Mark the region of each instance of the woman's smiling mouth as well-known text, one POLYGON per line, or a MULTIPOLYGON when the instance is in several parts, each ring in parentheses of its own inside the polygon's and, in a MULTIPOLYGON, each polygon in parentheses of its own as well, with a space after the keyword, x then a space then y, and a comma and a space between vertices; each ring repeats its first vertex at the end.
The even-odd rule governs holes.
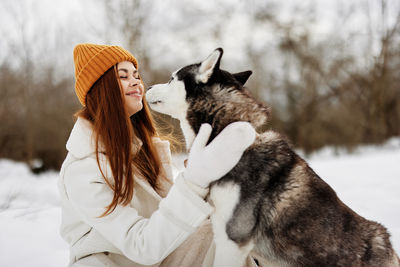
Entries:
POLYGON ((126 93, 125 95, 135 97, 142 97, 142 94, 139 89, 135 90, 132 90, 126 93))

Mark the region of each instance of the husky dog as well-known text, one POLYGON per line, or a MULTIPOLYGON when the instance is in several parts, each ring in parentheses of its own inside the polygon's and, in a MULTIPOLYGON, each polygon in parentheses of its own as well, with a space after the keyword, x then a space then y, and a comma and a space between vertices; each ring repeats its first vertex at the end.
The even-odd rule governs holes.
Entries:
MULTIPOLYGON (((388 232, 382 225, 361 217, 339 200, 334 190, 317 175, 300 156, 296 154, 285 139, 273 130, 258 134, 254 143, 244 153, 239 163, 227 174, 219 180, 211 184, 209 199, 216 209, 211 216, 216 247, 214 266, 219 267, 243 266, 246 258, 249 254, 258 255, 267 266, 399 266, 399 259, 391 245, 388 232)), ((173 73, 168 83, 155 85, 149 88, 146 95, 147 100, 153 110, 169 115, 179 120, 188 149, 203 122, 212 125, 213 130, 210 141, 228 124, 235 121, 248 121, 256 128, 266 123, 269 118, 269 108, 253 99, 243 86, 252 72, 248 71, 232 74, 219 68, 223 50, 219 48, 200 63, 184 67, 173 73)))

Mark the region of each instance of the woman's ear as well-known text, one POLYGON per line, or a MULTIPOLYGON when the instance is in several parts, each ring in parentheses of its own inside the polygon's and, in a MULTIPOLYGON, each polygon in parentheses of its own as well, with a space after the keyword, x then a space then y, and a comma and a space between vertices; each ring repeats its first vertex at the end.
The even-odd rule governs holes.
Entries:
POLYGON ((222 48, 218 48, 212 52, 205 60, 200 63, 198 74, 197 73, 196 80, 199 82, 203 83, 207 83, 214 72, 219 69, 219 64, 223 53, 223 49, 222 48))

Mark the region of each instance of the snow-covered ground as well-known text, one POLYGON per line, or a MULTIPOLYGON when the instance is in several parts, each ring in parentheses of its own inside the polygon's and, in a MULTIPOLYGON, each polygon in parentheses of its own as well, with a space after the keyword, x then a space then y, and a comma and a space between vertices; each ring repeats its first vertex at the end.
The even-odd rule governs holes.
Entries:
MULTIPOLYGON (((57 172, 50 172, 36 176, 32 174, 24 164, 2 159, 0 165, 0 267, 25 267, 34 266, 41 267, 66 266, 68 261, 68 247, 59 235, 58 230, 60 219, 59 199, 56 184, 57 172)), ((326 181, 335 189, 342 200, 354 210, 366 218, 378 221, 387 227, 392 235, 391 239, 396 251, 400 253, 400 138, 390 140, 384 145, 379 147, 369 146, 361 147, 351 154, 328 148, 322 150, 310 156, 309 161, 310 166, 326 181)), ((182 166, 181 161, 183 157, 176 157, 178 167, 182 166)))

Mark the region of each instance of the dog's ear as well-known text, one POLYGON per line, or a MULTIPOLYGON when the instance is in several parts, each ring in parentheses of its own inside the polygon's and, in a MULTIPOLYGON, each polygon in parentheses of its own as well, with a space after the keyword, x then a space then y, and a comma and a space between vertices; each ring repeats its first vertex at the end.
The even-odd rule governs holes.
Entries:
POLYGON ((207 83, 214 72, 214 71, 219 69, 220 60, 222 56, 223 52, 223 48, 218 48, 212 52, 205 60, 201 62, 199 68, 199 72, 197 75, 196 79, 198 82, 207 83))
POLYGON ((240 72, 238 73, 232 74, 236 80, 242 84, 243 86, 251 75, 252 73, 253 72, 249 70, 249 71, 240 72))

